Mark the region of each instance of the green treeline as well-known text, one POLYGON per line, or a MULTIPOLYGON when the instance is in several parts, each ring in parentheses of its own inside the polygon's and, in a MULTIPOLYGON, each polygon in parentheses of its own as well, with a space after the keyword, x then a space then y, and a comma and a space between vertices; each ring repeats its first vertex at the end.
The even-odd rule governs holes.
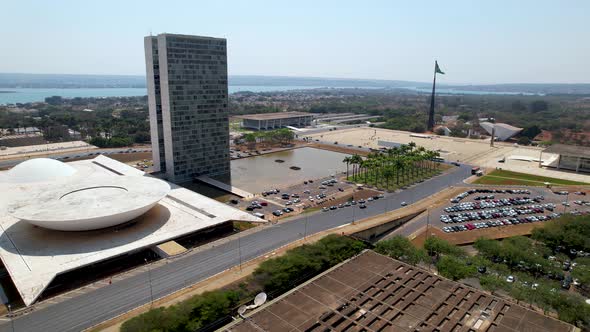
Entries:
POLYGON ((587 329, 590 327, 590 307, 584 300, 590 296, 590 258, 577 255, 579 251, 590 252, 590 216, 581 216, 565 215, 559 219, 548 223, 542 227, 533 229, 532 238, 520 236, 508 238, 502 240, 478 239, 474 245, 478 252, 475 256, 467 255, 463 249, 436 237, 429 237, 424 244, 424 248, 416 248, 406 237, 398 236, 380 242, 375 246, 375 251, 406 262, 413 265, 434 266, 440 275, 453 280, 460 280, 466 278, 477 278, 484 289, 491 291, 503 290, 516 300, 532 304, 548 312, 557 312, 559 319, 587 329), (563 283, 567 278, 576 281, 575 292, 562 291, 563 283), (563 268, 563 264, 575 265, 567 276, 563 268), (511 282, 507 280, 508 275, 515 279, 511 282))
POLYGON ((257 143, 263 143, 274 144, 278 143, 285 144, 291 143, 294 138, 294 133, 290 130, 286 128, 281 128, 273 130, 265 131, 260 131, 249 133, 243 134, 241 138, 244 141, 250 144, 257 143))

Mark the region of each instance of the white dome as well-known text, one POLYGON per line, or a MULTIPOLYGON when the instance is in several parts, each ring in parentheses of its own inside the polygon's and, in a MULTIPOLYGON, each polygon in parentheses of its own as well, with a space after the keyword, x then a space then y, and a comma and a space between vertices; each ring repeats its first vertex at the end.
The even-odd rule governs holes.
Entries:
POLYGON ((47 158, 35 158, 20 163, 8 171, 3 178, 4 181, 16 183, 38 182, 51 180, 60 177, 65 177, 73 175, 76 171, 75 168, 60 161, 47 158))
POLYGON ((165 197, 170 190, 170 185, 166 182, 155 178, 135 176, 104 176, 81 179, 77 181, 65 181, 58 186, 54 186, 49 183, 39 185, 37 189, 29 191, 30 201, 36 203, 22 202, 17 202, 8 209, 10 214, 19 219, 41 227, 57 230, 68 231, 81 231, 98 229, 112 226, 129 221, 143 214, 149 210, 165 197))

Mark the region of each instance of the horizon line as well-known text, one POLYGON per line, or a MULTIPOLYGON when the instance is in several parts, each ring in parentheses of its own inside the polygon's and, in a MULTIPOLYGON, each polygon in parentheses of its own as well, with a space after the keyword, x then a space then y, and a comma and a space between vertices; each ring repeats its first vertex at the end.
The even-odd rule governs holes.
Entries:
MULTIPOLYGON (((401 79, 362 78, 338 77, 303 76, 274 75, 252 74, 228 74, 228 77, 252 77, 275 78, 311 79, 328 80, 326 81, 335 80, 368 81, 397 82, 402 82, 426 84, 431 84, 430 82, 422 81, 417 81, 401 79)), ((509 85, 571 85, 590 85, 590 80, 589 82, 567 83, 557 83, 553 82, 533 83, 526 82, 510 83, 439 83, 442 85, 478 86, 509 85)), ((0 72, 0 75, 6 74, 27 75, 49 75, 76 76, 100 76, 123 77, 130 77, 145 78, 145 75, 135 74, 84 74, 62 73, 38 73, 16 72, 0 72)))

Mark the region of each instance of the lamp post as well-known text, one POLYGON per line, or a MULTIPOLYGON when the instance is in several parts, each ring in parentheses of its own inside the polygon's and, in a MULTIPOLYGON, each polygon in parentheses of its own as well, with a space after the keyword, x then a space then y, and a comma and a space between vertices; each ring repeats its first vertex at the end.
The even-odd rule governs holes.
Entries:
POLYGON ((305 221, 304 226, 304 240, 306 240, 307 228, 308 221, 308 217, 309 213, 306 213, 305 221))
POLYGON ((153 305, 153 292, 151 276, 151 270, 149 265, 148 264, 147 258, 144 258, 144 260, 148 268, 148 273, 150 292, 150 307, 154 306, 153 305))
POLYGON ((13 332, 15 331, 14 321, 12 315, 11 304, 8 304, 7 307, 8 308, 9 316, 11 323, 11 327, 13 332))
POLYGON ((238 234, 238 248, 239 260, 239 264, 240 272, 242 272, 242 263, 241 246, 241 236, 242 235, 238 234))

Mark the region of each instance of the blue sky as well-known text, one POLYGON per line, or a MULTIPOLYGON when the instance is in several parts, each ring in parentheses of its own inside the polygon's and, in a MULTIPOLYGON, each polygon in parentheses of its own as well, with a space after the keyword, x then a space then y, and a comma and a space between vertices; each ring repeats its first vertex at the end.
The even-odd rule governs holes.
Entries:
POLYGON ((125 1, 6 0, 2 3, 0 72, 96 74, 145 74, 143 36, 165 32, 202 35, 228 38, 229 73, 235 75, 271 75, 385 79, 431 81, 433 61, 437 59, 447 74, 439 79, 445 83, 590 83, 590 0, 453 1, 375 1, 367 0, 227 1, 219 0, 197 1, 125 1))

